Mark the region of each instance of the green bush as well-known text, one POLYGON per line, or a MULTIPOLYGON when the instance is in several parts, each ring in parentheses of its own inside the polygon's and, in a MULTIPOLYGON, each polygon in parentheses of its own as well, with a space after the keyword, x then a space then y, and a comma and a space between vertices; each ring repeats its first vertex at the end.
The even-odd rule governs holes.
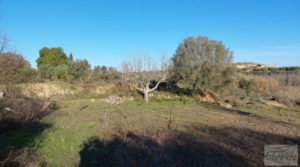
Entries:
POLYGON ((77 60, 69 63, 67 69, 67 74, 72 77, 73 80, 78 80, 83 81, 87 80, 90 73, 90 70, 91 66, 88 62, 87 60, 77 60))
POLYGON ((67 75, 68 66, 64 64, 54 67, 53 71, 53 75, 52 78, 55 79, 67 80, 68 76, 67 75))
POLYGON ((45 79, 52 79, 54 71, 55 71, 54 69, 55 67, 48 65, 40 65, 38 70, 40 78, 45 79))

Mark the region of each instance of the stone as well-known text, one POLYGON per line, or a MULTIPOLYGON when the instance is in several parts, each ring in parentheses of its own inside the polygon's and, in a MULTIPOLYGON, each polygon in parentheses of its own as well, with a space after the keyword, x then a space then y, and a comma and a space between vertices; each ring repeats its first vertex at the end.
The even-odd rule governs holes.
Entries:
POLYGON ((115 96, 110 96, 106 98, 105 101, 106 103, 113 104, 119 104, 123 103, 126 99, 125 97, 115 96))

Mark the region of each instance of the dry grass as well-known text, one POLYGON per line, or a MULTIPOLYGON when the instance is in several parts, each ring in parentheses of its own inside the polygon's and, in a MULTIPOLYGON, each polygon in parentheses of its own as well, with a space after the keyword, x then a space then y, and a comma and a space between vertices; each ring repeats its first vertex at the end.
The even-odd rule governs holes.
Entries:
POLYGON ((280 90, 280 86, 277 80, 274 79, 269 77, 253 77, 253 79, 257 89, 260 91, 265 92, 278 92, 280 90))

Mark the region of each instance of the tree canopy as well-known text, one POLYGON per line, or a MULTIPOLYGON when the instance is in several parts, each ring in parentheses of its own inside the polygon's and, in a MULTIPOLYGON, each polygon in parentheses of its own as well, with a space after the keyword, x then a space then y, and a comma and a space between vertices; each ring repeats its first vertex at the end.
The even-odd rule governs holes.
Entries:
POLYGON ((211 40, 206 37, 202 36, 196 37, 189 37, 185 38, 183 42, 179 44, 179 45, 172 59, 173 65, 173 78, 177 80, 183 80, 186 84, 190 86, 194 89, 198 89, 217 88, 222 86, 229 82, 230 73, 232 72, 230 64, 232 63, 233 52, 226 48, 224 44, 220 41, 211 40))
POLYGON ((36 60, 38 68, 42 65, 58 66, 59 65, 66 64, 67 62, 67 57, 62 48, 60 47, 55 47, 51 48, 45 47, 39 51, 39 58, 36 60))

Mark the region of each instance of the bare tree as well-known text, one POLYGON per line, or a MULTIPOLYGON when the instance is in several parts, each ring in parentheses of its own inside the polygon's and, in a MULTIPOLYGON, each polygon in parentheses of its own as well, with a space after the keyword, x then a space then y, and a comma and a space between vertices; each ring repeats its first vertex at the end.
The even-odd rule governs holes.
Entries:
POLYGON ((157 66, 157 64, 150 56, 143 54, 138 54, 130 60, 128 61, 123 61, 122 65, 122 69, 124 77, 124 81, 125 81, 130 84, 130 86, 142 93, 144 97, 145 102, 149 102, 149 93, 157 89, 160 83, 164 81, 166 77, 167 68, 166 57, 162 58, 161 66, 157 66), (152 80, 157 81, 154 87, 150 87, 151 83, 152 80))

